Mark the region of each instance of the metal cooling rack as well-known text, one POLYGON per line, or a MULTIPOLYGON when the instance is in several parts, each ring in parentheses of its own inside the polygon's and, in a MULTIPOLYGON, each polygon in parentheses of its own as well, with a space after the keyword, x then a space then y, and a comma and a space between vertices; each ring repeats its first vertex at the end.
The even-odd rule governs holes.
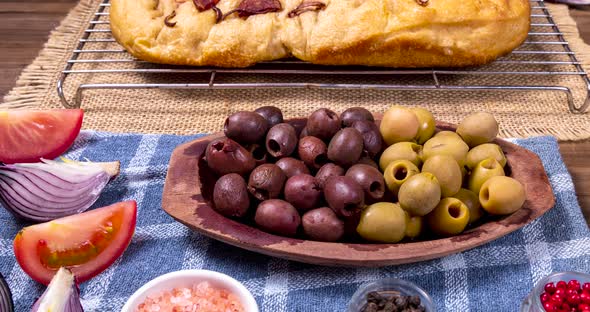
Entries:
POLYGON ((556 91, 566 94, 569 110, 573 113, 584 113, 590 105, 590 80, 542 0, 531 0, 531 31, 524 44, 510 54, 486 66, 457 69, 396 69, 315 65, 292 59, 261 63, 251 68, 235 69, 204 67, 185 67, 153 64, 135 59, 130 55, 112 38, 109 26, 109 0, 105 0, 99 6, 67 64, 57 85, 57 91, 65 107, 80 107, 82 90, 95 89, 232 89, 257 88, 333 88, 364 89, 415 90, 496 91, 556 91), (546 85, 547 78, 542 84, 534 83, 537 78, 557 75, 574 77, 586 86, 586 94, 576 106, 570 86, 558 85, 546 85), (75 86, 75 94, 71 100, 66 99, 64 87, 71 75, 110 74, 108 83, 85 83, 75 86), (162 78, 154 79, 152 83, 120 83, 111 79, 113 75, 120 77, 128 75, 172 74, 170 80, 161 82, 162 78), (515 64, 524 70, 514 71, 515 64), (519 83, 508 83, 508 76, 513 76, 510 81, 519 83), (263 77, 274 77, 270 81, 263 77), (461 79, 467 76, 474 79, 461 79), (94 58, 84 57, 91 54, 94 58))

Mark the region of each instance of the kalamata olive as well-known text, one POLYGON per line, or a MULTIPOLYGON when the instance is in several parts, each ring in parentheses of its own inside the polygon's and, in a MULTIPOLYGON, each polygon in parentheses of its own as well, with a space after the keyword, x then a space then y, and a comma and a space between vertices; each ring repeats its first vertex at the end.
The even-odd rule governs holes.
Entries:
POLYGON ((283 116, 282 112, 279 108, 272 106, 264 106, 256 109, 254 112, 260 115, 267 120, 268 126, 272 127, 277 124, 282 123, 283 123, 283 116))
POLYGON ((308 168, 303 161, 297 159, 292 157, 286 157, 278 160, 275 164, 281 168, 285 174, 287 178, 300 174, 309 174, 310 172, 308 168))
POLYGON ((281 168, 274 164, 264 164, 255 168, 250 175, 248 183, 248 190, 256 199, 263 200, 278 198, 283 188, 286 178, 286 176, 281 169, 281 168))
POLYGON ((324 207, 320 208, 314 209, 305 213, 302 218, 302 223, 305 234, 315 240, 333 242, 338 240, 344 235, 344 222, 338 218, 334 212, 328 207, 324 207))
POLYGON ((307 121, 307 119, 304 119, 301 118, 297 119, 293 119, 285 120, 284 122, 289 124, 290 125, 295 129, 297 137, 300 138, 300 136, 306 125, 307 121))
POLYGON ((365 121, 374 122, 374 118, 371 112, 366 109, 362 107, 353 107, 345 110, 340 116, 341 121, 343 127, 350 127, 356 121, 365 121))
POLYGON ((360 133, 355 128, 344 128, 337 132, 333 137, 328 146, 328 154, 327 152, 328 159, 341 166, 346 167, 353 165, 360 159, 363 149, 363 139, 360 133))
POLYGON ((374 157, 382 151, 383 143, 383 139, 380 132, 379 127, 372 121, 368 121, 362 120, 360 121, 356 121, 352 124, 352 128, 356 129, 361 135, 363 139, 363 146, 369 157, 374 157))
POLYGON ((351 178, 346 176, 335 176, 329 178, 326 182, 324 189, 324 195, 329 207, 340 217, 347 218, 358 214, 364 205, 364 193, 362 187, 355 181, 351 178))
POLYGON ((241 175, 247 174, 254 169, 256 163, 250 152, 236 142, 226 137, 222 137, 211 141, 207 147, 205 158, 209 167, 218 174, 223 175, 230 173, 237 173, 241 175))
POLYGON ((250 203, 246 183, 243 177, 235 173, 227 174, 218 179, 214 186, 213 199, 215 210, 225 216, 232 217, 241 217, 245 215, 249 207, 250 203))
POLYGON ((308 136, 300 139, 298 146, 298 153, 299 157, 308 167, 318 169, 327 162, 327 147, 325 143, 317 137, 312 136, 308 136))
POLYGON ((368 157, 361 157, 357 163, 358 164, 363 164, 368 165, 377 169, 379 169, 379 167, 377 163, 372 159, 368 157))
POLYGON ((252 155, 256 162, 257 166, 262 164, 267 163, 269 157, 265 146, 256 143, 248 146, 247 149, 252 155))
POLYGON ((308 174, 299 174, 288 179, 285 184, 284 191, 285 200, 293 205, 298 211, 303 212, 310 210, 310 209, 318 207, 322 196, 322 192, 314 177, 308 174))
POLYGON ((285 157, 291 155, 296 148, 298 142, 298 138, 296 134, 295 129, 290 125, 286 123, 281 123, 272 127, 268 132, 266 138, 266 148, 269 154, 277 158, 285 157))
POLYGON ((328 164, 323 165, 318 171, 315 176, 315 178, 319 186, 323 189, 328 178, 329 178, 333 176, 342 176, 345 174, 345 170, 341 167, 335 164, 331 163, 326 163, 328 164))
POLYGON ((325 108, 322 108, 315 111, 309 116, 306 128, 309 135, 322 139, 320 140, 329 141, 341 127, 340 119, 336 113, 332 111, 325 108))
POLYGON ((267 120, 257 113, 244 111, 240 111, 229 116, 226 120, 224 126, 224 131, 226 136, 242 144, 246 144, 255 143, 263 140, 269 128, 267 120))
POLYGON ((301 218, 296 209, 286 201, 278 199, 272 199, 261 202, 258 206, 255 215, 255 223, 264 230, 280 235, 293 236, 297 233, 298 228, 301 223, 301 218))
POLYGON ((372 202, 378 201, 382 199, 385 193, 385 184, 383 176, 380 171, 375 168, 368 165, 362 164, 356 164, 349 168, 346 173, 346 176, 350 177, 358 183, 362 187, 365 194, 365 198, 370 200, 372 202))
POLYGON ((304 127, 301 132, 299 136, 300 139, 305 137, 308 136, 309 136, 309 134, 307 128, 308 127, 304 127))

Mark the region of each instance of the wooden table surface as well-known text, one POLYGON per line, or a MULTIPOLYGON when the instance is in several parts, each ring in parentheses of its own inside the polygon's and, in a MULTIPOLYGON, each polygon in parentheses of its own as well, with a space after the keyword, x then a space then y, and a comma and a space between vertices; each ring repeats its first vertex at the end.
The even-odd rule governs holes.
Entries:
MULTIPOLYGON (((72 0, 1 0, 0 6, 0 98, 13 87, 15 81, 20 71, 33 60, 46 40, 50 30, 57 26, 59 22, 71 8, 75 5, 76 1, 72 0)), ((574 180, 579 201, 585 216, 586 221, 590 223, 590 139, 573 143, 566 142, 560 144, 561 152, 565 161, 574 180)), ((590 43, 590 11, 571 10, 571 14, 577 22, 581 35, 587 43, 590 43)))

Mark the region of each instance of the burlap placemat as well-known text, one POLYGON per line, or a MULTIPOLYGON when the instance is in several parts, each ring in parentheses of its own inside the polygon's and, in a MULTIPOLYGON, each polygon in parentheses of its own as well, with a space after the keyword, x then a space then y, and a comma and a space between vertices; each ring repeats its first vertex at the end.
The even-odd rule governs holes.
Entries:
MULTIPOLYGON (((493 113, 501 124, 501 135, 505 137, 524 137, 532 135, 553 135, 562 140, 577 140, 590 138, 590 114, 576 115, 569 113, 565 94, 557 92, 520 92, 410 91, 289 89, 219 90, 178 90, 142 89, 138 90, 90 90, 83 93, 82 105, 86 113, 84 128, 117 132, 166 133, 185 134, 216 131, 221 129, 225 117, 233 111, 250 110, 263 105, 275 105, 281 107, 287 117, 305 115, 320 107, 329 107, 339 112, 350 106, 364 106, 379 113, 393 104, 425 107, 431 110, 439 120, 457 122, 468 113, 475 111, 487 111, 493 113)), ((22 72, 15 88, 8 93, 0 107, 62 107, 56 91, 56 84, 65 65, 101 1, 82 0, 51 34, 48 42, 36 60, 22 72)), ((455 76, 441 77, 441 83, 451 85, 474 84, 492 84, 511 85, 522 84, 525 78, 528 84, 566 86, 572 89, 576 104, 582 103, 587 95, 586 86, 578 76, 510 76, 455 76)), ((94 74, 90 75, 70 75, 65 83, 68 100, 72 98, 77 86, 83 83, 123 82, 127 83, 204 81, 208 77, 174 75, 112 74, 94 74)), ((547 4, 558 25, 586 70, 590 70, 590 47, 580 39, 576 25, 565 6, 547 4)), ((399 77, 368 77, 366 82, 382 82, 386 78, 398 83, 429 84, 431 77, 399 77)), ((248 81, 307 81, 311 76, 259 76, 249 76, 248 81)), ((513 64, 497 64, 480 69, 531 70, 531 65, 521 68, 513 64)), ((121 49, 116 43, 93 43, 92 49, 121 49)), ((99 64, 76 64, 75 69, 89 69, 106 68, 99 64)), ((109 68, 130 68, 137 65, 129 63, 112 63, 109 68)), ((548 55, 546 61, 568 61, 567 56, 548 55)), ((551 70, 572 71, 571 67, 552 66, 551 70)), ((111 54, 107 58, 130 58, 124 54, 111 54)), ((238 79, 234 75, 218 78, 230 81, 238 79)), ((106 57, 102 55, 85 54, 83 58, 106 57)), ((92 38, 101 38, 107 34, 95 33, 92 38)), ((327 82, 334 82, 332 78, 318 78, 327 82)), ((522 55, 519 59, 526 60, 532 56, 522 55)), ((540 65, 532 70, 548 69, 540 65)), ((559 49, 549 45, 543 49, 559 49)), ((109 25, 98 25, 98 30, 109 25)), ((344 78, 338 78, 344 82, 351 82, 344 78)), ((537 29, 531 31, 548 31, 537 29)))

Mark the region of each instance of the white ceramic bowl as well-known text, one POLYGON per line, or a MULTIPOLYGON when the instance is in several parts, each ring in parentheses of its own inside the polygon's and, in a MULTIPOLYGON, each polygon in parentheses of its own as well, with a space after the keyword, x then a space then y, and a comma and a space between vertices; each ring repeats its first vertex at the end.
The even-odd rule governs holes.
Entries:
POLYGON ((246 312, 259 312, 258 306, 254 298, 245 286, 230 276, 217 272, 205 270, 183 270, 164 274, 154 279, 144 285, 140 288, 128 299, 121 312, 134 312, 137 306, 143 302, 149 295, 156 295, 165 291, 169 291, 178 287, 190 287, 197 283, 204 281, 208 281, 212 287, 223 288, 236 295, 239 299, 246 312))

